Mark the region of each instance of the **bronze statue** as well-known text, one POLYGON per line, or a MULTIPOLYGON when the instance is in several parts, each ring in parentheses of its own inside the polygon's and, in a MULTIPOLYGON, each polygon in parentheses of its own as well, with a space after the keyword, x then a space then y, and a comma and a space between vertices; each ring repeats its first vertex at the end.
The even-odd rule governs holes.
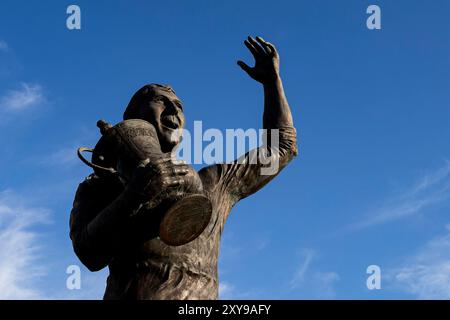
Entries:
MULTIPOLYGON (((160 151, 158 157, 131 166, 127 165, 122 178, 117 173, 118 163, 110 164, 110 175, 97 169, 79 185, 75 198, 70 221, 70 234, 76 254, 91 271, 96 271, 108 266, 110 271, 104 299, 218 299, 218 276, 217 267, 221 234, 226 220, 233 206, 240 200, 259 190, 277 174, 263 175, 259 172, 264 163, 249 161, 256 152, 267 152, 279 161, 279 172, 297 153, 296 134, 289 106, 284 93, 279 71, 279 56, 274 46, 259 37, 249 37, 244 43, 255 58, 255 67, 250 67, 240 60, 237 64, 252 78, 262 84, 264 89, 264 104, 263 129, 279 129, 279 142, 276 148, 268 144, 248 153, 238 161, 207 166, 197 173, 191 166, 170 156, 171 152, 182 140, 174 131, 183 127, 185 121, 181 103, 172 88, 155 84, 145 86, 134 94, 124 113, 124 120, 137 119, 145 120, 156 130, 160 151), (182 189, 180 200, 190 192, 206 198, 205 202, 210 204, 211 211, 208 217, 208 205, 203 206, 204 213, 197 221, 207 221, 202 232, 180 243, 170 243, 170 239, 177 236, 177 232, 162 237, 155 233, 155 228, 161 230, 161 220, 157 220, 151 206, 139 214, 143 204, 156 201, 163 191, 169 193, 182 189), (190 191, 184 187, 191 186, 190 191)), ((177 205, 177 198, 169 196, 171 204, 161 211, 170 211, 172 207, 177 205)), ((112 127, 99 123, 103 133, 112 127)), ((189 216, 187 223, 191 225, 197 218, 189 216)), ((182 215, 186 207, 176 213, 182 215)))
MULTIPOLYGON (((142 216, 148 229, 141 241, 147 240, 158 237, 167 244, 174 246, 183 245, 193 240, 200 235, 209 223, 212 211, 211 201, 203 193, 203 184, 197 172, 191 170, 194 179, 182 180, 175 185, 163 185, 157 190, 153 190, 150 197, 148 191, 141 194, 144 200, 131 216, 135 215, 142 216)), ((78 149, 78 155, 83 162, 93 168, 96 176, 108 180, 120 180, 125 188, 131 182, 138 167, 147 167, 157 170, 159 162, 163 159, 175 157, 172 153, 163 153, 155 127, 147 121, 140 119, 130 119, 121 122, 114 127, 102 120, 98 121, 97 125, 100 129, 102 136, 94 149, 82 147, 78 149), (91 162, 85 159, 82 154, 83 151, 89 151, 93 153, 91 162)), ((173 170, 180 170, 178 167, 173 170)))

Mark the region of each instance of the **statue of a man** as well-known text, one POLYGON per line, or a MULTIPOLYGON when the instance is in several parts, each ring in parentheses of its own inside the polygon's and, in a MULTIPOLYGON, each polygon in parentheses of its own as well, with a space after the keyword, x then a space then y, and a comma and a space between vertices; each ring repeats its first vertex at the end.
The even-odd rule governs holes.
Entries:
MULTIPOLYGON (((271 175, 261 175, 262 163, 249 161, 250 152, 242 159, 231 163, 210 165, 200 170, 197 175, 193 173, 193 168, 172 158, 163 158, 156 164, 159 170, 154 169, 155 164, 138 168, 130 182, 124 187, 120 181, 92 174, 79 185, 75 198, 70 221, 70 234, 76 254, 89 270, 97 271, 108 265, 110 270, 104 299, 218 299, 218 260, 221 234, 232 207, 240 200, 256 192, 271 180, 297 153, 296 134, 289 106, 284 93, 279 71, 279 56, 274 46, 258 37, 249 37, 244 43, 255 58, 255 67, 250 67, 240 60, 237 64, 252 78, 264 86, 264 99, 263 129, 279 129, 279 142, 276 150, 268 144, 266 148, 279 162, 279 170, 271 175), (144 200, 152 197, 157 190, 179 186, 198 176, 202 182, 205 195, 210 199, 212 206, 212 216, 209 224, 198 238, 182 246, 168 246, 158 238, 143 241, 140 233, 145 232, 146 226, 132 213, 144 200)), ((124 119, 141 119, 150 122, 156 129, 163 152, 171 152, 181 140, 173 131, 183 127, 185 121, 182 104, 171 87, 153 84, 144 86, 134 94, 124 114, 124 119)))

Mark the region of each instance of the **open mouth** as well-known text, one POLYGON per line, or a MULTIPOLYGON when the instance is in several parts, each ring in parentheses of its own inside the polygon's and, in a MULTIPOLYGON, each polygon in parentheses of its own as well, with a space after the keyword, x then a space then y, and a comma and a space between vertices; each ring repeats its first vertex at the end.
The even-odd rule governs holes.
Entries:
POLYGON ((177 121, 175 117, 173 116, 169 116, 161 118, 161 124, 165 127, 171 129, 178 129, 179 126, 177 121))

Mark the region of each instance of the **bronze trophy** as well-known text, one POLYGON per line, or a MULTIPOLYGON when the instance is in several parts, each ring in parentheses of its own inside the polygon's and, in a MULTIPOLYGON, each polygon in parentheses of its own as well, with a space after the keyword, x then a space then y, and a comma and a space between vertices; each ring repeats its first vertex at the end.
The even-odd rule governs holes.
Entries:
MULTIPOLYGON (((94 149, 82 147, 78 149, 78 156, 86 164, 91 167, 98 176, 117 175, 121 182, 125 185, 129 182, 136 168, 142 163, 152 163, 163 156, 156 131, 153 125, 144 120, 136 119, 128 119, 113 126, 102 120, 98 121, 97 125, 100 129, 102 136, 96 145, 94 149), (92 152, 91 161, 86 160, 81 154, 86 151, 92 152)), ((149 226, 149 230, 153 230, 153 237, 159 237, 164 243, 174 246, 183 245, 197 238, 203 231, 210 221, 212 210, 211 202, 203 193, 203 187, 200 179, 197 175, 193 183, 175 188, 162 189, 156 200, 143 203, 134 214, 144 214, 153 216, 152 223, 156 226, 149 226)))

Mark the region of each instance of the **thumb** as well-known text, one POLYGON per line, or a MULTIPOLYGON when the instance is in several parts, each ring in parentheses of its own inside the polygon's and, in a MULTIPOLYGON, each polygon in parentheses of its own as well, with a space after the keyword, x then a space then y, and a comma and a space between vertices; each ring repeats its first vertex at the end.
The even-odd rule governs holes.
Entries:
POLYGON ((243 70, 249 74, 251 71, 251 67, 250 67, 245 63, 243 61, 239 60, 238 62, 237 60, 237 63, 243 70))

